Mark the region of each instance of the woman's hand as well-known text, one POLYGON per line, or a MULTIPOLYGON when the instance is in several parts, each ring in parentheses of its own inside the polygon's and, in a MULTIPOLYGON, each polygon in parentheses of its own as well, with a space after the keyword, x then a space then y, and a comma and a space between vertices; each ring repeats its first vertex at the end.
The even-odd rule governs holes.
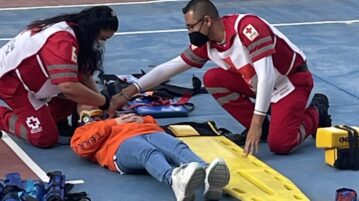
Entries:
POLYGON ((143 123, 144 121, 142 117, 137 115, 133 113, 128 113, 130 114, 124 114, 116 118, 115 119, 118 125, 119 124, 128 123, 132 122, 139 123, 143 123))

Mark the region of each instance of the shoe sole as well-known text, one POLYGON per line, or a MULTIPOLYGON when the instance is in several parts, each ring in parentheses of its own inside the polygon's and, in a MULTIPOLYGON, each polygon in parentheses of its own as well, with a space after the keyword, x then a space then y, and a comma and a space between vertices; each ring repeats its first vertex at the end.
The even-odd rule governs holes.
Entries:
POLYGON ((184 197, 183 201, 194 201, 195 199, 195 190, 202 185, 205 178, 205 171, 203 168, 199 167, 193 172, 193 173, 191 176, 185 189, 185 199, 184 197))
POLYGON ((228 168, 223 161, 219 161, 212 170, 208 173, 208 177, 207 182, 208 180, 209 187, 205 193, 204 194, 205 199, 208 200, 219 200, 222 198, 223 192, 223 188, 229 183, 230 177, 230 173, 228 168))

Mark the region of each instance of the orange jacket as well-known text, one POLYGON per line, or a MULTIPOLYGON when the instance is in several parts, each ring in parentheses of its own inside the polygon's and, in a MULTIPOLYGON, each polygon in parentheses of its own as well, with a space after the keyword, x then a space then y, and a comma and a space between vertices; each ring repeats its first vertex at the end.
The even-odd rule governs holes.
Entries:
POLYGON ((102 166, 107 168, 113 171, 117 171, 113 160, 115 153, 122 142, 129 138, 134 136, 156 132, 163 131, 163 130, 157 123, 153 117, 149 116, 144 116, 144 123, 135 123, 135 122, 119 124, 116 123, 115 119, 111 119, 100 121, 92 122, 77 128, 71 140, 71 147, 78 155, 92 160, 93 161, 97 162, 102 166))

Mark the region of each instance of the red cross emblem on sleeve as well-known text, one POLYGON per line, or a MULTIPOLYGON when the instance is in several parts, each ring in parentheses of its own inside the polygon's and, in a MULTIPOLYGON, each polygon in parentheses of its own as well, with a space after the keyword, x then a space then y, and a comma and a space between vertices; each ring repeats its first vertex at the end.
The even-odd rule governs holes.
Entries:
POLYGON ((250 24, 249 24, 243 29, 242 33, 251 41, 252 41, 259 36, 259 34, 257 30, 250 24))

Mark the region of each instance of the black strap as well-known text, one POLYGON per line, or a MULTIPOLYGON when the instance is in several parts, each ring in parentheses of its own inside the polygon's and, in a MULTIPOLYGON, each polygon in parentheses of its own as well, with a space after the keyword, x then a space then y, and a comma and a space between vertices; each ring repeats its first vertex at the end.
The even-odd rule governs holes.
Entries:
POLYGON ((215 122, 211 121, 206 121, 208 122, 197 123, 199 122, 180 122, 161 126, 165 131, 165 132, 174 136, 176 136, 171 130, 169 127, 173 125, 188 125, 192 127, 194 129, 202 136, 216 136, 221 135, 221 134, 216 125, 215 122))
POLYGON ((188 112, 192 112, 194 110, 195 106, 193 103, 190 103, 188 102, 181 105, 186 108, 188 112))
MULTIPOLYGON (((167 83, 168 81, 163 82, 159 85, 150 90, 162 92, 164 92, 168 94, 173 97, 180 97, 187 93, 191 95, 192 96, 197 94, 201 94, 208 93, 204 87, 202 87, 202 83, 200 79, 197 77, 193 75, 192 80, 192 88, 183 87, 169 84, 167 83)), ((123 89, 132 84, 128 83, 121 80, 115 75, 113 74, 102 74, 98 76, 102 82, 106 87, 103 89, 101 93, 110 97, 118 93, 123 89)), ((132 74, 136 77, 142 77, 140 76, 145 74, 144 73, 140 75, 132 74)))
POLYGON ((338 149, 338 155, 337 159, 333 165, 339 169, 342 169, 359 170, 359 154, 358 139, 358 135, 359 137, 357 130, 349 126, 345 125, 341 126, 335 126, 335 128, 341 129, 347 131, 348 135, 349 149, 345 150, 346 149, 338 149))
POLYGON ((111 101, 109 96, 105 94, 103 94, 105 98, 105 103, 103 105, 99 106, 99 109, 103 110, 107 110, 108 109, 110 105, 110 101, 111 101))
POLYGON ((28 195, 25 195, 23 199, 25 200, 23 201, 39 201, 37 199, 28 195))
POLYGON ((200 135, 201 136, 223 136, 227 138, 239 146, 243 146, 245 143, 246 139, 246 135, 233 133, 229 130, 225 128, 218 128, 215 123, 214 121, 209 121, 205 122, 200 122, 202 123, 194 122, 182 122, 170 124, 162 126, 161 126, 165 131, 167 133, 171 135, 176 136, 169 127, 172 125, 188 125, 190 126, 197 131, 200 135))
POLYGON ((86 192, 78 192, 76 193, 67 193, 65 196, 65 197, 64 201, 90 201, 92 200, 88 197, 86 192))
POLYGON ((192 84, 193 88, 189 88, 173 85, 165 83, 163 83, 153 88, 153 90, 160 91, 164 91, 173 96, 177 97, 182 96, 187 93, 193 96, 197 94, 203 94, 208 93, 206 89, 203 86, 202 88, 202 83, 200 79, 197 77, 193 75, 192 78, 192 84))
POLYGON ((18 192, 9 192, 5 194, 4 194, 1 200, 1 201, 12 200, 20 201, 20 198, 18 196, 18 192))

